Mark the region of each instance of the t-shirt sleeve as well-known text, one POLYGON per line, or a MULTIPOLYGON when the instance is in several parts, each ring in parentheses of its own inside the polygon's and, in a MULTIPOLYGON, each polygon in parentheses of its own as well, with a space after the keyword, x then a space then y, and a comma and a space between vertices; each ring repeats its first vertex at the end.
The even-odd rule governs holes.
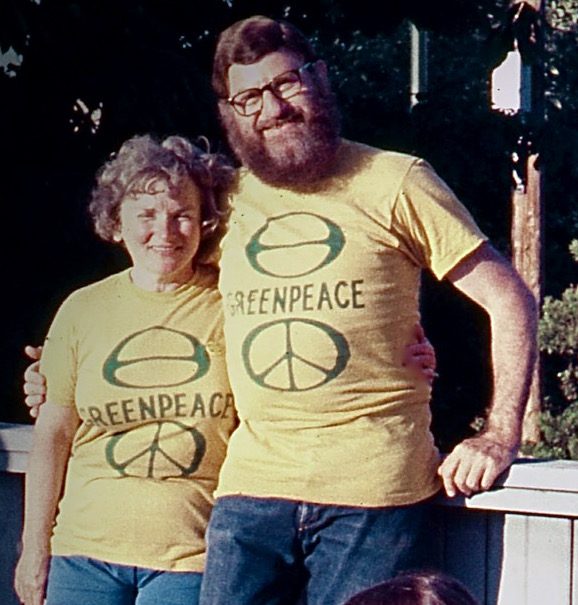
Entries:
POLYGON ((43 348, 40 366, 41 373, 46 377, 47 385, 47 400, 54 404, 72 407, 75 403, 75 393, 77 370, 77 351, 74 320, 73 303, 70 297, 60 307, 49 329, 43 348))
POLYGON ((488 239, 480 230, 471 215, 447 185, 435 172, 428 163, 422 160, 416 160, 410 167, 403 180, 395 202, 393 213, 393 226, 398 233, 406 248, 406 252, 419 266, 430 269, 437 278, 441 280, 466 257, 488 239))

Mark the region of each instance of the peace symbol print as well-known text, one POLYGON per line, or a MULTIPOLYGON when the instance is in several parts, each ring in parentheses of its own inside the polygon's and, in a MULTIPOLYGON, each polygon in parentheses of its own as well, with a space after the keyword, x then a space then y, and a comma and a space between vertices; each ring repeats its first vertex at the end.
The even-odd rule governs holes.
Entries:
POLYGON ((141 426, 112 436, 107 444, 105 453, 108 464, 122 476, 161 479, 172 477, 188 477, 197 470, 206 452, 206 441, 203 435, 196 429, 175 421, 162 421, 141 426))
POLYGON ((350 352, 348 343, 344 336, 333 328, 321 322, 303 319, 284 319, 260 325, 249 333, 242 345, 242 355, 246 370, 251 379, 262 387, 279 391, 304 391, 316 388, 331 381, 344 370, 350 357, 350 352))
POLYGON ((345 244, 345 237, 340 227, 328 219, 312 213, 302 212, 294 212, 271 218, 254 234, 246 248, 246 256, 252 267, 259 273, 282 278, 293 278, 308 275, 331 263, 341 252, 345 244))

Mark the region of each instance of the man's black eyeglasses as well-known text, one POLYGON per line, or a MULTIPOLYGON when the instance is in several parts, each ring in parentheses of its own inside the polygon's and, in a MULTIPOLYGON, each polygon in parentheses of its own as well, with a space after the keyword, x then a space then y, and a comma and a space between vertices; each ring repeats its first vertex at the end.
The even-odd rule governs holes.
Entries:
POLYGON ((279 99, 286 100, 297 95, 304 90, 305 86, 302 80, 302 72, 312 67, 315 62, 308 62, 298 68, 287 71, 277 76, 265 85, 259 88, 253 88, 241 91, 231 97, 225 99, 241 116, 251 116, 257 114, 262 110, 263 102, 263 93, 268 90, 279 99))

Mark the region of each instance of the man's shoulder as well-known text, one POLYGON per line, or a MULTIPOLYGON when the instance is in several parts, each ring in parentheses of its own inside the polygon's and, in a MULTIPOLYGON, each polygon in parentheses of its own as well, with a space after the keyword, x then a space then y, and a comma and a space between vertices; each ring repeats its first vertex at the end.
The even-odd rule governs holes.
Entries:
POLYGON ((345 154, 357 156, 392 166, 392 168, 398 167, 406 170, 414 164, 423 162, 422 159, 414 155, 398 151, 380 148, 363 143, 344 139, 342 143, 342 148, 345 154))
POLYGON ((428 172, 433 172, 427 163, 422 159, 416 156, 402 152, 377 148, 366 144, 343 140, 339 172, 346 177, 352 187, 368 188, 369 191, 375 190, 376 186, 393 199, 400 190, 404 188, 406 183, 414 179, 423 167, 428 172))
POLYGON ((385 176, 393 182, 400 183, 405 179, 414 166, 429 166, 422 158, 403 152, 379 148, 362 143, 347 140, 343 140, 341 152, 342 165, 346 171, 352 170, 361 175, 385 176))

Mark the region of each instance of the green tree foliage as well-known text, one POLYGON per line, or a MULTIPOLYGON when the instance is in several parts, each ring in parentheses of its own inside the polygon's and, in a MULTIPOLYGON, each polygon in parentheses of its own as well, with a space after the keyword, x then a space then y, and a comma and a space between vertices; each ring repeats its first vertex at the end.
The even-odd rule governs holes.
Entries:
POLYGON ((555 414, 550 411, 546 411, 541 413, 539 422, 541 437, 540 441, 535 445, 525 449, 525 453, 538 458, 570 459, 578 460, 578 403, 570 404, 561 414, 555 414))
POLYGON ((578 0, 551 0, 546 4, 548 19, 553 28, 558 30, 571 31, 578 25, 578 0))
MULTIPOLYGON (((539 327, 539 335, 540 349, 551 355, 555 354, 561 356, 567 364, 566 369, 559 373, 562 391, 567 401, 571 403, 578 403, 578 285, 570 285, 558 299, 551 296, 545 298, 542 309, 542 316, 539 327)), ((575 261, 578 262, 578 240, 574 240, 570 248, 575 261)))
MULTIPOLYGON (((527 452, 537 457, 561 458, 578 460, 578 285, 572 284, 565 289, 559 298, 548 296, 544 300, 539 328, 539 337, 540 349, 547 354, 556 357, 562 366, 557 375, 560 391, 563 396, 562 403, 558 399, 554 390, 546 399, 547 408, 539 417, 540 433, 540 441, 534 446, 528 448, 527 452)), ((570 250, 575 262, 578 262, 578 240, 573 240, 570 250)))

